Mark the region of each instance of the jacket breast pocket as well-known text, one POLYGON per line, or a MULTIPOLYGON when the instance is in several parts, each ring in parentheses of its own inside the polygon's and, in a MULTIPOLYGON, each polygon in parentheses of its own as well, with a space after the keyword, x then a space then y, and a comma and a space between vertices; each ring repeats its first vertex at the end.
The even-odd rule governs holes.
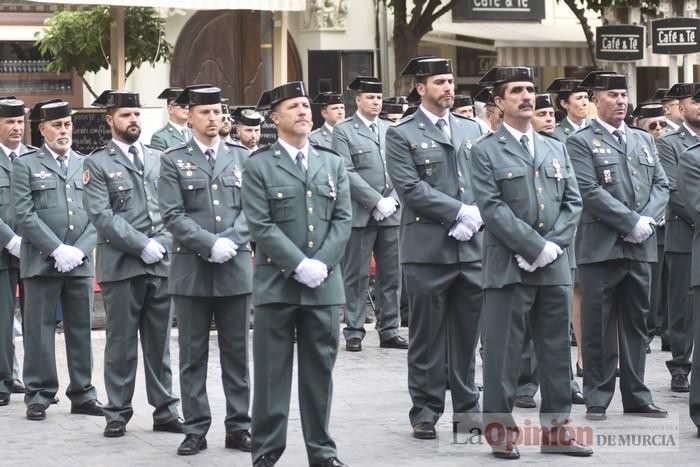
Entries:
POLYGON ((272 221, 281 223, 286 222, 293 221, 295 217, 295 204, 299 202, 295 186, 278 186, 268 188, 266 193, 271 212, 272 221))
POLYGON ((57 206, 57 178, 46 178, 48 179, 34 180, 30 181, 30 187, 32 194, 34 204, 37 209, 49 209, 57 206))
POLYGON ((567 184, 569 179, 571 175, 570 171, 564 166, 557 167, 551 166, 545 166, 545 174, 546 178, 550 180, 551 184, 555 186, 556 190, 555 194, 557 200, 561 201, 567 184))
POLYGON ((319 195, 318 200, 317 213, 318 211, 320 219, 328 220, 332 219, 333 212, 336 198, 335 194, 327 184, 317 184, 316 187, 317 194, 319 195))
POLYGON ((620 165, 618 161, 604 160, 596 163, 595 168, 598 181, 601 186, 607 187, 619 184, 620 182, 620 165))
POLYGON ((73 182, 73 186, 76 191, 75 192, 73 197, 74 199, 75 197, 77 206, 81 209, 84 209, 83 194, 83 184, 82 180, 74 180, 73 182))
POLYGON ((370 166, 371 162, 370 158, 372 153, 372 148, 369 146, 359 146, 351 145, 349 148, 352 161, 353 165, 356 169, 366 168, 370 166))
POLYGON ((10 203, 11 199, 10 186, 10 182, 9 178, 3 177, 0 180, 0 205, 4 206, 10 203))
POLYGON ((180 187, 185 209, 189 211, 198 209, 206 200, 206 195, 205 191, 208 184, 206 179, 199 179, 189 178, 180 180, 180 187))
POLYGON ((421 151, 413 154, 413 160, 421 178, 424 179, 430 183, 437 178, 443 168, 445 160, 445 156, 443 152, 439 150, 421 151))
POLYGON ((227 176, 221 176, 221 183, 224 187, 223 191, 223 195, 225 198, 226 206, 232 208, 240 208, 241 199, 240 196, 240 180, 234 176, 231 175, 227 176))
POLYGON ((113 211, 118 212, 123 211, 129 208, 132 202, 134 184, 129 180, 120 180, 118 181, 112 181, 108 182, 107 187, 109 194, 111 207, 113 211))
POLYGON ((645 177, 646 182, 650 184, 652 183, 656 163, 654 159, 651 155, 647 156, 647 154, 639 154, 637 158, 639 165, 640 170, 645 177))
POLYGON ((500 189, 502 199, 508 203, 511 204, 519 200, 523 200, 528 197, 528 187, 526 179, 526 167, 515 166, 513 167, 507 167, 494 170, 494 177, 500 189))

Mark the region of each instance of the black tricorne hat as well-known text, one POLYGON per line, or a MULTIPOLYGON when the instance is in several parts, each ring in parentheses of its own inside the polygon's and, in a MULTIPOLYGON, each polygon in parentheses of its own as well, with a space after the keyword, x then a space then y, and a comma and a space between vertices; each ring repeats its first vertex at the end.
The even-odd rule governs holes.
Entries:
POLYGON ((219 104, 228 100, 221 97, 221 89, 211 84, 198 84, 196 85, 186 86, 178 96, 174 99, 173 103, 179 105, 195 106, 200 105, 206 105, 219 104))
POLYGON ((381 82, 378 78, 374 77, 358 76, 350 82, 347 87, 348 90, 354 91, 357 93, 383 93, 383 86, 381 82))
POLYGON ((506 83, 519 81, 528 82, 534 82, 534 75, 532 69, 529 67, 492 67, 480 80, 478 84, 481 86, 492 86, 494 87, 506 83))
POLYGON ((535 101, 535 110, 538 110, 548 108, 553 108, 552 100, 550 94, 537 94, 535 101))
POLYGON ((299 81, 295 81, 284 84, 263 92, 256 106, 256 110, 267 110, 278 103, 288 99, 300 97, 309 97, 303 82, 299 81))
POLYGON ((445 74, 452 74, 452 61, 449 59, 440 58, 433 56, 419 56, 411 59, 406 65, 401 73, 401 76, 419 78, 429 76, 445 74))
POLYGON ((57 98, 56 98, 38 102, 31 110, 29 116, 29 120, 35 122, 55 120, 71 116, 73 113, 69 103, 57 98))
POLYGON ((484 104, 493 106, 495 105, 493 91, 491 87, 485 87, 478 92, 473 98, 474 101, 484 103, 484 104))
POLYGON ((646 102, 638 105, 632 114, 632 116, 642 119, 647 118, 661 117, 665 116, 665 113, 663 107, 660 103, 652 102, 646 102))
POLYGON ((684 98, 693 97, 700 88, 700 83, 677 83, 672 86, 667 92, 664 96, 666 100, 682 99, 684 98))
POLYGON ((671 100, 673 100, 673 98, 667 98, 666 95, 669 90, 669 88, 658 88, 654 93, 648 100, 648 102, 663 102, 671 100))
POLYGON ((627 83, 626 76, 621 74, 604 71, 592 71, 581 82, 580 86, 591 91, 596 90, 604 90, 627 89, 627 83))
POLYGON ((246 106, 242 106, 237 108, 233 111, 232 116, 233 120, 238 124, 246 126, 260 126, 264 121, 264 117, 253 108, 246 106))
POLYGON ((452 107, 454 109, 467 106, 473 106, 473 102, 471 96, 465 95, 456 95, 454 98, 454 103, 452 107))
POLYGON ((138 93, 128 91, 112 90, 106 90, 91 104, 94 106, 108 108, 122 108, 126 107, 133 108, 137 108, 141 107, 138 93))
POLYGON ((157 97, 159 99, 164 99, 170 104, 184 89, 180 87, 168 87, 163 90, 157 97))
POLYGON ((588 90, 580 86, 581 80, 570 78, 563 77, 565 78, 557 78, 553 80, 550 84, 545 90, 545 92, 559 94, 579 92, 585 92, 588 90))
POLYGON ((18 99, 13 96, 6 96, 0 100, 0 118, 13 118, 23 116, 26 114, 26 110, 24 102, 18 99))
POLYGON ((343 98, 342 94, 333 92, 322 92, 317 95, 312 101, 312 103, 317 104, 323 107, 328 105, 343 104, 343 98))

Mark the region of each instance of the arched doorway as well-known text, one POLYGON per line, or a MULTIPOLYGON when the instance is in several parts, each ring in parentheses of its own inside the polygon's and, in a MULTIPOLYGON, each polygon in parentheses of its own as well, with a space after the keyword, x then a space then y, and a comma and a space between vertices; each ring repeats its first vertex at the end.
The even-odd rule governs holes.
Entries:
MULTIPOLYGON (((272 87, 272 13, 264 11, 218 10, 220 11, 202 11, 193 15, 184 26, 176 42, 171 67, 170 83, 174 86, 181 86, 198 83, 212 83, 222 88, 222 95, 230 99, 230 104, 241 105, 254 105, 263 91, 272 87)), ((298 52, 292 38, 288 34, 288 80, 303 80, 301 64, 298 52)))

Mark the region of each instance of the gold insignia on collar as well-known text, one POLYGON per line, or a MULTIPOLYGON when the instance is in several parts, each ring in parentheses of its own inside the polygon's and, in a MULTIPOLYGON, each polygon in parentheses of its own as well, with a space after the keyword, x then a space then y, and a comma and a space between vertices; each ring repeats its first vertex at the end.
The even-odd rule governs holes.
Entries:
POLYGON ((601 143, 599 139, 595 138, 591 141, 592 146, 600 147, 601 145, 601 143))
POLYGON ((192 146, 188 146, 187 149, 188 152, 192 152, 193 150, 192 146))
POLYGON ((355 129, 358 129, 359 127, 357 123, 355 123, 354 126, 355 129))
POLYGON ((275 156, 279 156, 281 155, 281 151, 279 150, 275 150, 274 153, 275 156))
POLYGON ((110 153, 116 153, 115 149, 112 147, 110 149, 110 153))

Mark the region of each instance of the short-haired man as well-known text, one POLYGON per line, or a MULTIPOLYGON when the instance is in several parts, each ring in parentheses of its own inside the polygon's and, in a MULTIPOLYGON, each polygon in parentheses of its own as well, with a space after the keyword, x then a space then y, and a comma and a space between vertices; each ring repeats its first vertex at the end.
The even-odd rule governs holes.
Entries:
POLYGON ((258 145, 260 141, 261 133, 261 127, 264 122, 264 117, 253 108, 247 107, 237 107, 231 115, 235 125, 235 132, 241 145, 245 146, 251 153, 258 149, 258 145))
POLYGON ((454 99, 454 103, 451 111, 455 114, 468 118, 474 118, 474 103, 472 100, 471 96, 465 95, 455 95, 454 99))
POLYGON ((187 105, 174 103, 174 99, 181 93, 182 88, 174 87, 169 87, 162 91, 158 98, 166 100, 169 120, 166 124, 152 135, 150 147, 162 151, 186 142, 191 138, 191 130, 187 127, 188 111, 187 105))
POLYGON ((92 252, 96 244, 96 232, 83 206, 82 164, 85 158, 71 149, 73 129, 70 104, 54 99, 48 103, 40 102, 33 109, 29 119, 36 121, 44 142, 41 148, 15 159, 13 166, 12 187, 18 229, 22 232, 20 271, 25 290, 24 339, 25 352, 24 365, 24 380, 28 390, 25 399, 27 406, 26 417, 30 420, 43 420, 46 416, 46 410, 58 391, 58 380, 55 356, 55 310, 60 303, 63 311, 67 358, 70 381, 66 394, 71 401, 71 412, 102 417, 102 406, 97 400, 96 391, 92 383, 91 318, 93 299, 93 271, 92 252))
POLYGON ((650 263, 657 261, 655 226, 662 221, 669 196, 668 181, 660 164, 653 139, 647 132, 627 126, 624 121, 627 113, 627 83, 625 75, 596 73, 587 76, 580 85, 593 91, 592 100, 599 114, 588 126, 569 137, 566 144, 573 164, 583 200, 583 214, 576 238, 577 261, 582 298, 583 355, 584 369, 584 396, 587 409, 586 417, 591 420, 604 420, 615 391, 616 364, 619 360, 621 390, 624 412, 649 417, 666 417, 667 412, 653 404, 651 392, 644 383, 646 336, 646 316, 649 310, 649 295, 651 275, 650 263))
POLYGON ((333 130, 336 125, 345 119, 345 107, 342 94, 331 92, 326 92, 318 94, 313 100, 312 103, 320 106, 321 115, 324 121, 323 125, 310 133, 308 137, 310 142, 330 148, 332 144, 333 130))
POLYGON ((83 202, 90 220, 97 230, 96 272, 102 291, 106 317, 106 337, 104 357, 104 374, 108 403, 104 408, 106 426, 103 433, 105 437, 122 437, 133 414, 132 400, 138 361, 138 342, 140 336, 148 402, 154 406, 153 430, 183 433, 177 408, 178 400, 172 393, 172 374, 170 364, 170 332, 172 317, 171 302, 167 286, 168 271, 172 249, 172 236, 163 226, 158 203, 157 181, 160 173, 160 152, 140 143, 141 121, 139 94, 130 92, 106 91, 92 104, 106 108, 106 121, 113 136, 105 147, 96 150, 85 160, 83 176, 84 189, 83 202))

